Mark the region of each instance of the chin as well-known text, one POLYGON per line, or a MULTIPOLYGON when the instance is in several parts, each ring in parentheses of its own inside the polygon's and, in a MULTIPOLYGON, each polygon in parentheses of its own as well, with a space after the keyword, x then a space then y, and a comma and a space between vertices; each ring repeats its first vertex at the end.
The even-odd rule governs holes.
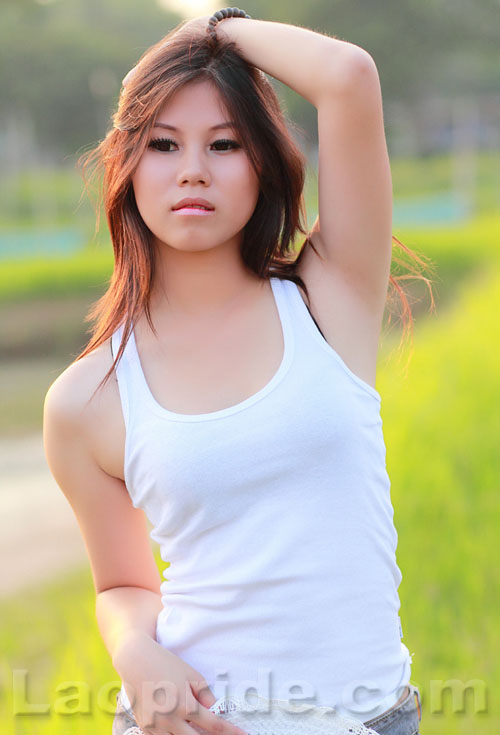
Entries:
POLYGON ((156 247, 161 248, 167 247, 173 250, 185 252, 198 252, 204 250, 208 250, 217 246, 217 243, 205 243, 198 241, 192 237, 184 239, 174 239, 170 238, 168 241, 157 236, 155 236, 155 243, 156 247))

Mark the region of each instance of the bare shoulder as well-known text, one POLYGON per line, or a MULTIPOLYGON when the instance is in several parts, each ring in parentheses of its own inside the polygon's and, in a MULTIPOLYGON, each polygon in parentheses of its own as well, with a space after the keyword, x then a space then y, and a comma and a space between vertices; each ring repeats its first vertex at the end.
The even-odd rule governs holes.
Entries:
MULTIPOLYGON (((45 397, 44 407, 47 408, 61 420, 75 428, 84 426, 92 413, 98 409, 99 402, 96 398, 98 394, 93 395, 100 382, 111 365, 111 356, 109 342, 108 340, 90 353, 68 365, 50 386, 45 397)), ((114 379, 114 375, 110 379, 114 379)))
POLYGON ((112 475, 123 478, 122 465, 120 458, 120 440, 124 441, 125 431, 116 376, 114 371, 107 381, 99 388, 101 382, 111 367, 113 361, 109 338, 93 351, 69 365, 51 384, 46 394, 44 404, 44 427, 47 422, 54 423, 62 429, 78 436, 80 440, 85 442, 90 452, 100 468, 112 475))
POLYGON ((44 404, 43 439, 47 462, 53 476, 73 509, 82 533, 91 565, 96 593, 116 587, 142 587, 159 594, 161 580, 151 547, 144 511, 134 506, 124 481, 105 468, 112 461, 116 437, 111 431, 121 407, 114 405, 116 384, 113 374, 103 389, 96 390, 112 363, 109 341, 84 357, 68 366, 49 387, 44 404), (100 453, 96 450, 102 442, 100 453))

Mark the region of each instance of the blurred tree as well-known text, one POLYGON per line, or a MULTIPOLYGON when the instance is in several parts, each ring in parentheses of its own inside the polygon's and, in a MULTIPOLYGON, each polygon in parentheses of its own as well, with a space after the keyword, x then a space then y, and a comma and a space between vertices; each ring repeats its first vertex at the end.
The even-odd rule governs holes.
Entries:
POLYGON ((17 112, 21 117, 28 115, 34 117, 37 143, 53 150, 54 155, 72 154, 82 146, 91 145, 93 140, 103 136, 118 96, 122 77, 149 45, 158 39, 158 28, 170 28, 178 23, 179 18, 162 10, 152 2, 137 3, 133 0, 58 0, 45 6, 29 0, 4 1, 0 13, 0 97, 3 101, 0 116, 0 129, 7 119, 17 112))
POLYGON ((417 0, 313 0, 307 3, 273 0, 271 13, 269 4, 263 0, 247 0, 245 7, 253 17, 269 17, 309 27, 361 46, 371 53, 375 60, 380 74, 385 98, 399 100, 412 99, 429 95, 463 93, 494 89, 500 92, 500 80, 498 74, 498 49, 500 42, 500 0, 417 0))

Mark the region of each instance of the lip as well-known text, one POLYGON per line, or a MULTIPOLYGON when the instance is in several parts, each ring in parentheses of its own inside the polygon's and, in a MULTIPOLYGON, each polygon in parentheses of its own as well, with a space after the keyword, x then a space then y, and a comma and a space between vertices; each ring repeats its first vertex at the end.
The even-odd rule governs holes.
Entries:
POLYGON ((174 214, 182 215, 199 216, 206 216, 214 214, 215 210, 207 210, 197 209, 193 207, 185 207, 179 209, 173 210, 174 214))
MULTIPOLYGON (((201 198, 195 198, 187 197, 178 201, 172 208, 175 212, 186 208, 193 205, 197 205, 207 207, 209 211, 213 211, 215 209, 212 203, 205 199, 201 198)), ((201 211, 200 209, 195 211, 201 211)))

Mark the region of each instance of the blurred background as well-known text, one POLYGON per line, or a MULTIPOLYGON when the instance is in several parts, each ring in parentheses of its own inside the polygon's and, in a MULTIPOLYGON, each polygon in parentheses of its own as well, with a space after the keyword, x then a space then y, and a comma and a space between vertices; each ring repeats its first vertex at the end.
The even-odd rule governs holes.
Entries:
MULTIPOLYGON (((377 387, 381 395, 388 470, 399 540, 397 558, 404 577, 399 589, 404 640, 413 656, 411 681, 420 688, 423 706, 422 735, 491 734, 500 732, 498 642, 500 594, 498 554, 500 441, 498 318, 500 307, 500 63, 500 1, 492 0, 309 0, 308 4, 294 0, 245 0, 245 9, 252 17, 305 26, 360 45, 372 54, 380 74, 394 191, 394 236, 435 263, 434 311, 425 284, 405 282, 415 321, 414 341, 403 362, 396 354, 402 325, 394 320, 381 339, 377 387)), ((0 7, 0 391, 0 639, 0 703, 3 734, 110 733, 119 682, 96 626, 90 569, 76 519, 46 466, 41 435, 43 401, 48 387, 84 347, 89 337, 88 308, 106 290, 114 261, 105 222, 95 234, 95 214, 76 166, 77 157, 104 137, 119 95, 121 79, 145 50, 185 18, 215 12, 218 4, 168 0, 2 0, 0 7)), ((306 198, 309 227, 317 214, 317 110, 290 89, 270 77, 288 117, 300 126, 297 139, 309 159, 306 198)), ((165 568, 152 541, 160 570, 165 568)))

